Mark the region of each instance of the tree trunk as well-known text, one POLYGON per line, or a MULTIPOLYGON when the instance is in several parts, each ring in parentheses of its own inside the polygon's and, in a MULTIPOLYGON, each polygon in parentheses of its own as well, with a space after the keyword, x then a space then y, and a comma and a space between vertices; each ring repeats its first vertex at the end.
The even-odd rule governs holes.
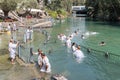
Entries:
POLYGON ((43 7, 43 3, 44 5, 43 0, 37 0, 38 3, 41 10, 43 7))
POLYGON ((4 11, 3 9, 4 15, 5 20, 7 17, 8 19, 8 15, 9 11, 4 11))

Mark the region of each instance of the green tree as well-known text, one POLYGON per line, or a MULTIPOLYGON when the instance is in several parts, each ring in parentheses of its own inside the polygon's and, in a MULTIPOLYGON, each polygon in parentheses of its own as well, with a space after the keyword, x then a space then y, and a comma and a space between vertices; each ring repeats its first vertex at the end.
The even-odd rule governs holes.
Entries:
POLYGON ((88 7, 92 7, 92 11, 91 9, 90 12, 89 11, 91 17, 101 19, 103 20, 116 21, 120 19, 120 0, 113 0, 115 1, 111 0, 86 0, 86 6, 88 7))
POLYGON ((5 18, 9 17, 8 16, 9 11, 15 10, 17 6, 17 2, 16 4, 15 0, 4 0, 0 3, 0 7, 1 9, 4 13, 5 18))
POLYGON ((35 8, 39 8, 38 4, 36 0, 24 0, 23 2, 22 0, 20 7, 18 8, 23 9, 24 8, 28 9, 35 8))

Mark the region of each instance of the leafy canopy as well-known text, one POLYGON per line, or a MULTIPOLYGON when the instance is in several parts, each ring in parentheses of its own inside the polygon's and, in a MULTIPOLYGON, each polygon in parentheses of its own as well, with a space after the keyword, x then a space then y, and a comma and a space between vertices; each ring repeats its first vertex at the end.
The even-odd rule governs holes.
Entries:
POLYGON ((15 0, 3 0, 2 2, 1 0, 0 7, 3 11, 8 11, 15 10, 17 6, 17 2, 16 4, 15 0))

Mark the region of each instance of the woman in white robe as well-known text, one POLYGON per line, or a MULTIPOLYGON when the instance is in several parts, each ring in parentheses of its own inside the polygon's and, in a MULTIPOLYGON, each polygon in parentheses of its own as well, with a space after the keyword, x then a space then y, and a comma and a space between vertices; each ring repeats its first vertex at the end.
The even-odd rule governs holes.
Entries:
POLYGON ((79 62, 85 57, 83 53, 80 49, 80 46, 78 46, 76 50, 73 54, 75 57, 77 62, 79 62))
POLYGON ((65 43, 68 48, 71 48, 71 39, 69 38, 67 38, 66 43, 65 43))

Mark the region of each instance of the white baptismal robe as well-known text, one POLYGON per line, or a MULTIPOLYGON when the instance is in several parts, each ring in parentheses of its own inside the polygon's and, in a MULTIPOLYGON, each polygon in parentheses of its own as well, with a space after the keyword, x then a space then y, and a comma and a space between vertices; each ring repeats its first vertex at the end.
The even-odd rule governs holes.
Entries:
POLYGON ((11 58, 15 58, 15 51, 16 53, 15 49, 17 46, 17 44, 14 44, 10 42, 9 44, 9 48, 10 56, 11 58))
POLYGON ((30 31, 31 30, 27 29, 26 34, 26 38, 29 39, 30 37, 30 31))
POLYGON ((75 45, 72 46, 72 51, 75 52, 76 50, 77 49, 75 45))
POLYGON ((67 40, 66 41, 66 45, 69 49, 71 46, 71 40, 69 39, 67 40))
POLYGON ((46 55, 42 60, 42 58, 40 54, 38 57, 38 64, 41 65, 42 63, 42 66, 40 70, 42 72, 50 73, 51 71, 51 66, 49 62, 49 60, 46 55), (46 71, 46 64, 48 67, 46 71))
POLYGON ((85 57, 82 51, 81 50, 77 50, 72 54, 76 57, 74 58, 81 59, 85 57))

